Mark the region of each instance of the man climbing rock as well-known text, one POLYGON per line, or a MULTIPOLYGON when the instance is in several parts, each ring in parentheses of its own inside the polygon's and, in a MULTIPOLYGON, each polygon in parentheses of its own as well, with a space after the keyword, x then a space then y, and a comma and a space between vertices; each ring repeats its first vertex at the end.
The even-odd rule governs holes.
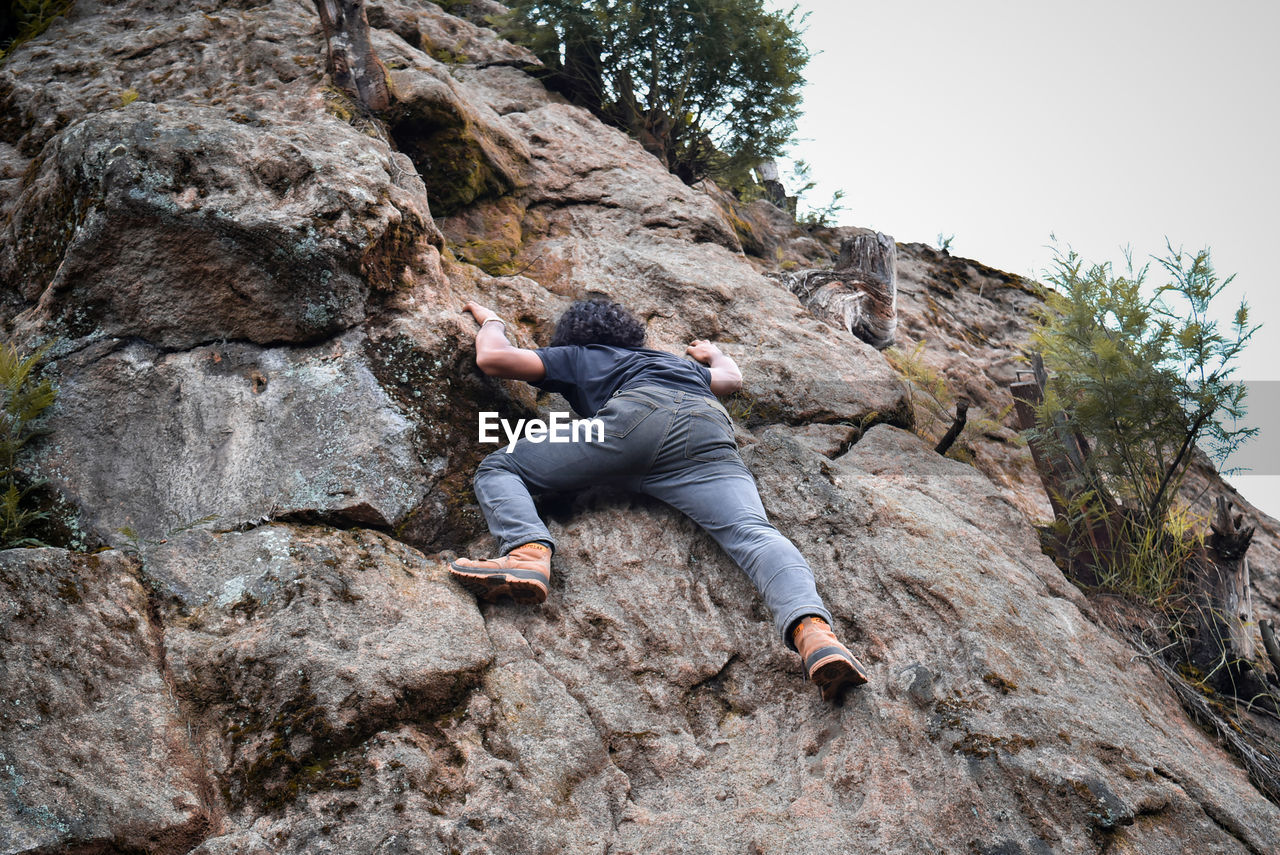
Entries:
POLYGON ((514 347, 505 338, 505 324, 492 310, 470 301, 465 307, 481 325, 476 335, 476 365, 489 376, 526 381, 543 390, 561 393, 578 415, 603 421, 604 440, 554 443, 522 439, 487 456, 475 474, 475 491, 492 534, 499 540, 499 558, 484 560, 459 559, 451 563, 451 575, 484 601, 509 596, 519 603, 539 604, 546 599, 555 542, 536 511, 531 493, 572 491, 604 483, 648 494, 677 508, 698 523, 749 576, 765 600, 784 643, 801 655, 807 677, 818 685, 824 700, 840 701, 844 690, 868 681, 863 668, 832 632, 830 615, 817 593, 811 569, 794 545, 768 522, 753 478, 738 452, 729 415, 715 398, 738 391, 743 382, 737 365, 709 341, 696 340, 685 350, 696 362, 645 347, 645 326, 619 304, 599 299, 573 303, 558 321, 551 345, 533 350, 514 347))

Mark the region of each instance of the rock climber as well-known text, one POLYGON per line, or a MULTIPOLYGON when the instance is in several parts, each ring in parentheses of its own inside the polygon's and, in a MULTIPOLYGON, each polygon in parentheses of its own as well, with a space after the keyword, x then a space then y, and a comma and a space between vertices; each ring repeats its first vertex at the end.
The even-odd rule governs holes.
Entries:
POLYGON ((868 681, 864 669, 832 631, 830 614, 816 591, 813 572, 796 547, 768 522, 753 478, 739 455, 728 413, 715 398, 736 392, 743 385, 738 365, 709 341, 695 339, 685 351, 694 361, 645 347, 646 327, 626 309, 610 300, 596 299, 574 302, 558 320, 550 346, 532 350, 515 347, 506 340, 505 323, 493 310, 471 301, 464 307, 480 325, 475 340, 477 365, 485 375, 528 382, 541 390, 561 393, 579 416, 604 422, 604 441, 534 442, 524 438, 485 457, 474 476, 474 489, 491 533, 499 540, 499 557, 485 560, 458 559, 450 563, 452 576, 484 601, 510 597, 519 603, 537 604, 546 600, 555 541, 536 511, 531 493, 572 491, 604 483, 644 493, 668 503, 696 521, 748 575, 762 595, 785 645, 800 654, 807 678, 817 684, 823 699, 840 702, 845 690, 868 681))

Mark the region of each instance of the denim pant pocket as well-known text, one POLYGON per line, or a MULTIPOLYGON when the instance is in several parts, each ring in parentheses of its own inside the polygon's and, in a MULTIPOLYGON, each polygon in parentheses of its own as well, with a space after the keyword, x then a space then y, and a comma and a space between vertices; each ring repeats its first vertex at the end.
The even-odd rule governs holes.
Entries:
POLYGON ((625 437, 658 408, 655 404, 635 398, 625 397, 625 393, 620 393, 609 400, 604 407, 596 413, 595 417, 603 421, 605 434, 614 437, 625 437))
POLYGON ((708 462, 731 459, 736 456, 737 451, 732 428, 727 418, 717 411, 689 413, 687 417, 685 453, 686 458, 693 461, 708 462))

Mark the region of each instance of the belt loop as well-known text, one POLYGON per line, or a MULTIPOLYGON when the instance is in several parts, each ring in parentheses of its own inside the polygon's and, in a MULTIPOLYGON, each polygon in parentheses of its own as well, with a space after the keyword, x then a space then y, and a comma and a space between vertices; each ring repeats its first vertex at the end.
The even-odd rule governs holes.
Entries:
POLYGON ((682 390, 676 392, 676 396, 674 400, 674 403, 678 404, 682 401, 685 394, 686 393, 682 390))

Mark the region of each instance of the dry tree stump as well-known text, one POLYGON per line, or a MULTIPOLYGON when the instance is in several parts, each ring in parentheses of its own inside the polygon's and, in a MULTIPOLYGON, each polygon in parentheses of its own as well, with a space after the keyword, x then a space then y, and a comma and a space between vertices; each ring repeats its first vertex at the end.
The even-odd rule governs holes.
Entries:
POLYGON ((778 167, 774 160, 770 159, 758 164, 755 169, 765 190, 767 199, 776 207, 784 211, 789 211, 788 200, 784 184, 780 180, 778 167))
POLYGON ((1191 655, 1191 662, 1207 674, 1216 675, 1222 667, 1234 672, 1239 670, 1236 663, 1252 660, 1257 652, 1251 628, 1253 620, 1249 565, 1246 555, 1255 530, 1254 526, 1244 526, 1242 515, 1233 513, 1233 504, 1220 495, 1215 501, 1216 511, 1206 543, 1204 560, 1197 562, 1189 580, 1198 625, 1191 655))
POLYGON ((896 329, 896 245, 891 237, 880 233, 867 232, 843 239, 835 268, 828 270, 808 270, 768 275, 791 290, 814 315, 849 332, 878 349, 893 345, 896 329))
MULTIPOLYGON (((1113 527, 1122 523, 1120 508, 1104 490, 1098 490, 1090 503, 1094 511, 1073 526, 1065 522, 1072 516, 1068 509, 1079 502, 1078 486, 1089 451, 1088 442, 1061 416, 1057 416, 1054 427, 1062 442, 1063 453, 1054 453, 1042 442, 1032 437, 1027 440, 1036 469, 1061 529, 1071 532, 1073 543, 1055 542, 1052 547, 1066 565, 1068 575, 1083 586, 1092 587, 1099 585, 1099 569, 1096 565, 1097 559, 1113 552, 1113 527)), ((1037 426, 1036 408, 1043 402, 1048 376, 1040 355, 1032 356, 1032 378, 1014 383, 1009 387, 1015 406, 1015 423, 1018 431, 1027 431, 1037 426)))
MULTIPOLYGON (((1280 713, 1280 705, 1266 686, 1254 662, 1259 653, 1253 635, 1253 608, 1247 552, 1255 531, 1224 497, 1218 496, 1209 535, 1187 564, 1182 582, 1185 639, 1183 656, 1208 687, 1280 713)), ((1066 534, 1048 536, 1047 544, 1065 565, 1066 572, 1085 587, 1096 587, 1105 563, 1130 551, 1125 534, 1132 511, 1115 500, 1102 484, 1085 477, 1090 445, 1067 418, 1059 416, 1052 428, 1064 442, 1052 450, 1033 435, 1028 441, 1038 473, 1051 502, 1056 519, 1055 530, 1066 534)), ((1036 408, 1042 401, 1048 376, 1038 355, 1032 358, 1032 378, 1011 385, 1018 429, 1025 431, 1037 426, 1036 408)))

